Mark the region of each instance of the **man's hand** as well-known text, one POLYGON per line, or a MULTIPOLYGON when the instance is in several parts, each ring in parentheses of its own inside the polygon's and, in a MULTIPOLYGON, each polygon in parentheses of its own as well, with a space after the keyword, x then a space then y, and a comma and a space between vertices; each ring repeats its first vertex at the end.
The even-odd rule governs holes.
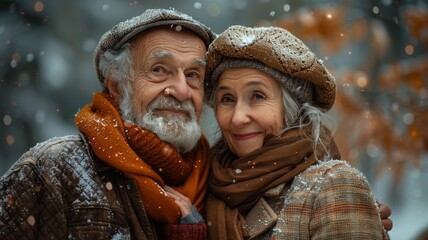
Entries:
POLYGON ((387 231, 390 231, 392 229, 393 225, 393 223, 391 219, 388 218, 391 216, 391 209, 388 205, 381 203, 378 202, 379 211, 383 226, 387 231))

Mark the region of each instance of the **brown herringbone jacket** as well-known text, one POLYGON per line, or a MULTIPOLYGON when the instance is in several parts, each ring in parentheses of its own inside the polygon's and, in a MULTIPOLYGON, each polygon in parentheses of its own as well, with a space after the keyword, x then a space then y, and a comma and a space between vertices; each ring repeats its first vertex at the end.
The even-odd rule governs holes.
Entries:
POLYGON ((91 152, 84 139, 78 135, 52 139, 37 145, 21 157, 3 176, 0 181, 0 239, 132 239, 152 239, 156 239, 157 228, 147 217, 135 182, 125 178, 118 172, 92 156, 91 152))

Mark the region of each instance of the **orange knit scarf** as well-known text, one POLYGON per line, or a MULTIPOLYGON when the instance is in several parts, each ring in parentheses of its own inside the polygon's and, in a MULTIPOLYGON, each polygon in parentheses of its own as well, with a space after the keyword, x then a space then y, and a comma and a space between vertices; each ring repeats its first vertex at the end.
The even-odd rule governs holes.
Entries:
POLYGON ((107 93, 95 93, 92 102, 80 110, 76 115, 75 122, 78 128, 86 137, 96 156, 111 166, 122 171, 130 178, 136 180, 145 209, 150 218, 158 222, 171 223, 178 223, 181 217, 180 211, 174 200, 166 195, 163 188, 166 183, 189 198, 199 211, 203 210, 205 202, 206 188, 206 183, 209 171, 208 157, 209 151, 209 144, 203 135, 194 150, 180 156, 176 149, 167 143, 160 140, 154 133, 132 124, 124 123, 112 96, 107 93))

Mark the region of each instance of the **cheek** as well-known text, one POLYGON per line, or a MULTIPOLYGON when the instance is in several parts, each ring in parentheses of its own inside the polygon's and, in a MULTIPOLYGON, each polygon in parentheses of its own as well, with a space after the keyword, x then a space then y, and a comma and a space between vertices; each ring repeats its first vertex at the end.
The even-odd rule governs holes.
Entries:
POLYGON ((285 115, 284 110, 281 106, 281 108, 278 108, 277 113, 279 113, 275 116, 276 120, 277 130, 276 128, 276 133, 278 133, 284 129, 285 127, 285 115))
POLYGON ((135 113, 138 114, 143 114, 147 112, 147 106, 143 106, 144 100, 142 95, 140 94, 134 94, 132 100, 132 107, 135 113))
POLYGON ((204 92, 201 90, 199 90, 192 94, 192 102, 195 109, 196 115, 199 120, 200 118, 204 102, 204 92))
POLYGON ((258 114, 260 117, 261 122, 263 122, 264 127, 267 133, 279 134, 279 132, 283 130, 284 126, 284 112, 282 108, 276 107, 270 107, 269 110, 266 109, 258 114), (270 113, 268 114, 265 113, 270 113))
POLYGON ((229 121, 229 117, 227 112, 224 108, 218 107, 216 110, 216 117, 218 124, 222 131, 227 128, 228 123, 229 121))
POLYGON ((157 86, 152 85, 147 83, 134 84, 133 87, 134 91, 133 96, 133 108, 135 112, 139 114, 143 114, 147 112, 148 106, 161 92, 161 89, 157 86))

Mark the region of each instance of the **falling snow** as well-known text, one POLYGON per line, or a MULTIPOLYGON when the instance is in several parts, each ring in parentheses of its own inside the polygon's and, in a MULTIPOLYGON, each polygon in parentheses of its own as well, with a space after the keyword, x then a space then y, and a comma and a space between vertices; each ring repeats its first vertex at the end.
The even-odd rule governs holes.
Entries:
MULTIPOLYGON (((90 101, 90 93, 101 90, 95 76, 91 54, 101 34, 120 19, 125 19, 140 13, 142 8, 159 8, 158 1, 148 2, 143 1, 105 2, 88 1, 83 4, 79 2, 71 3, 70 8, 52 8, 57 2, 27 1, 13 1, 1 8, 0 38, 4 40, 0 44, 1 55, 0 78, 0 92, 3 100, 0 115, 0 134, 3 140, 0 152, 0 172, 4 173, 22 154, 39 141, 43 141, 53 136, 62 136, 76 133, 72 115, 90 101), (63 12, 72 8, 84 15, 74 18, 63 18, 63 12), (57 14, 52 14, 51 9, 58 9, 57 14), (88 25, 87 19, 94 19, 88 25)), ((345 88, 347 96, 358 103, 357 108, 373 107, 377 112, 385 114, 392 132, 403 132, 407 129, 417 129, 408 133, 409 138, 391 137, 407 144, 412 138, 422 142, 425 136, 420 124, 423 115, 411 111, 426 106, 427 98, 425 87, 403 91, 405 80, 417 87, 427 81, 414 76, 427 76, 409 73, 411 77, 394 77, 398 71, 417 65, 411 58, 422 58, 426 53, 426 47, 420 39, 425 35, 426 29, 419 35, 413 33, 414 29, 405 25, 414 21, 406 18, 412 9, 426 11, 428 5, 423 1, 399 1, 385 0, 374 2, 369 8, 349 7, 350 11, 345 13, 346 21, 340 22, 336 14, 329 14, 331 23, 341 23, 335 28, 322 28, 329 25, 315 27, 323 21, 315 21, 318 8, 313 3, 297 4, 264 0, 255 2, 235 0, 220 5, 203 1, 185 2, 171 1, 166 5, 179 9, 188 9, 189 13, 218 31, 232 24, 244 23, 249 25, 254 23, 266 25, 272 23, 283 24, 283 20, 298 20, 295 25, 300 22, 306 23, 316 36, 308 38, 304 41, 314 44, 321 57, 318 61, 333 68, 339 91, 345 88), (383 82, 379 82, 379 76, 367 76, 365 85, 350 81, 348 77, 353 70, 370 66, 374 66, 364 72, 379 72, 383 66, 388 77, 383 82), (380 35, 379 29, 361 28, 376 25, 375 22, 385 25, 385 36, 380 35), (361 21, 367 24, 351 27, 341 24, 361 21), (361 39, 363 31, 370 33, 375 39, 361 39), (391 63, 405 63, 406 68, 391 67, 391 63), (343 47, 343 53, 334 51, 332 47, 343 47), (371 64, 369 59, 377 59, 377 64, 371 64), (390 87, 392 83, 401 83, 395 88, 390 87), (343 45, 348 42, 352 44, 353 48, 343 45), (405 103, 418 103, 412 107, 405 103), (406 57, 389 58, 393 55, 406 57), (366 92, 358 91, 365 86, 366 92), (351 32, 356 28, 360 32, 351 32)), ((392 156, 407 156, 412 162, 411 167, 395 171, 391 163, 380 178, 368 178, 377 185, 377 196, 393 205, 394 229, 391 233, 394 239, 410 239, 428 224, 420 209, 426 209, 426 191, 422 183, 426 182, 426 168, 415 169, 414 162, 417 158, 405 152, 393 150, 392 156), (403 173, 403 188, 399 191, 388 191, 394 171, 403 173)), ((376 165, 372 165, 386 154, 379 144, 367 143, 361 150, 354 146, 350 154, 366 161, 361 164, 370 177, 376 165), (356 153, 363 150, 363 155, 356 153)), ((82 186, 94 184, 87 179, 75 185, 79 188, 97 195, 82 186)), ((370 127, 377 123, 373 114, 364 116, 370 127)), ((358 121, 355 130, 369 134, 362 121, 358 121)), ((304 26, 299 25, 296 34, 305 36, 304 26)), ((52 168, 48 170, 61 177, 61 169, 52 168)), ((252 44, 255 39, 242 39, 242 45, 252 44)), ((27 215, 22 222, 34 222, 27 215)), ((107 182, 102 185, 107 191, 111 185, 107 182)), ((340 10, 332 3, 328 8, 340 10)), ((409 143, 412 148, 423 144, 409 143)), ((376 129, 381 133, 389 132, 382 129, 376 129)), ((349 129, 345 134, 355 134, 349 129)), ((138 19, 129 19, 128 24, 138 19)), ((116 238, 121 239, 122 235, 118 233, 116 238)), ((335 111, 341 112, 337 105, 335 111)), ((298 187, 304 189, 305 183, 298 187)), ((403 163, 394 159, 394 163, 403 163)), ((427 157, 422 156, 423 163, 427 157)))
POLYGON ((243 46, 250 45, 255 40, 256 36, 254 35, 247 34, 249 35, 245 35, 240 38, 241 42, 242 47, 243 46))

